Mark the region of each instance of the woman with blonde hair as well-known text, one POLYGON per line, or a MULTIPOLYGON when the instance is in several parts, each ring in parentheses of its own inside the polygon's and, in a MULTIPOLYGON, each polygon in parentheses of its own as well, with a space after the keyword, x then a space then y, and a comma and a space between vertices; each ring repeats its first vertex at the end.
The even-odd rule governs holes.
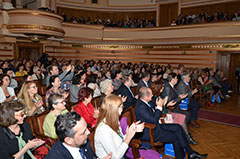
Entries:
POLYGON ((23 86, 22 91, 20 91, 18 95, 18 99, 21 103, 25 105, 25 112, 26 116, 32 116, 36 114, 42 113, 42 112, 46 110, 44 109, 43 104, 42 98, 38 93, 37 95, 38 89, 38 88, 34 82, 32 81, 26 81, 23 86))
POLYGON ((112 152, 112 159, 119 159, 124 158, 124 156, 128 148, 128 146, 131 140, 134 136, 136 132, 142 132, 144 128, 144 123, 137 122, 132 124, 131 126, 127 128, 126 133, 124 136, 123 133, 119 123, 119 116, 121 115, 123 108, 122 101, 121 97, 114 95, 108 95, 103 100, 99 115, 98 121, 96 125, 96 129, 94 138, 96 154, 101 158, 102 158, 112 152))

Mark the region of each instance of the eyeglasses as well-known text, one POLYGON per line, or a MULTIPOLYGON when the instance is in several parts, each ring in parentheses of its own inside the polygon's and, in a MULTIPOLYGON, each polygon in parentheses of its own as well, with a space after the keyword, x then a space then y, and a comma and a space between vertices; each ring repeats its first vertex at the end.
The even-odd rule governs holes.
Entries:
POLYGON ((62 104, 66 104, 66 101, 64 100, 60 102, 57 102, 55 103, 56 105, 60 103, 62 104))
POLYGON ((39 87, 35 86, 32 86, 34 87, 30 87, 28 88, 32 88, 35 89, 39 87))
POLYGON ((20 114, 14 114, 17 116, 24 117, 25 115, 25 113, 23 112, 20 114))

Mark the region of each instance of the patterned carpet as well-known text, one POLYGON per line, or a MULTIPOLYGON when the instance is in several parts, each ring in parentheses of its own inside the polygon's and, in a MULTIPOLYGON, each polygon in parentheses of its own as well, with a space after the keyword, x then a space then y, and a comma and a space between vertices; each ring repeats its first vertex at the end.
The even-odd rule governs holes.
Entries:
POLYGON ((199 112, 199 118, 200 120, 204 120, 213 122, 221 124, 224 124, 237 127, 240 127, 240 116, 236 115, 229 114, 216 112, 210 110, 206 110, 200 109, 199 112))

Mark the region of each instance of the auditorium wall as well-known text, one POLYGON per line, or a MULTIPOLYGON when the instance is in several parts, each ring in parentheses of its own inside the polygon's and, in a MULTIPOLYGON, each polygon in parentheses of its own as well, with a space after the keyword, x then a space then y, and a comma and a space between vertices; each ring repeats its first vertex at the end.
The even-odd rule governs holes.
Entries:
MULTIPOLYGON (((207 49, 200 50, 170 49, 148 49, 147 47, 142 49, 132 49, 131 50, 131 46, 127 46, 119 48, 112 46, 112 49, 109 49, 109 46, 98 45, 84 45, 68 44, 64 44, 60 46, 46 46, 45 52, 49 54, 52 57, 59 59, 65 58, 66 59, 70 59, 74 60, 77 59, 82 61, 86 59, 91 60, 89 59, 100 60, 110 60, 119 61, 127 63, 127 62, 138 63, 142 62, 162 64, 162 65, 173 64, 173 66, 177 66, 179 63, 183 64, 187 67, 194 67, 203 68, 208 67, 215 68, 216 64, 216 51, 211 51, 207 49), (130 49, 123 49, 127 47, 130 49)), ((132 46, 133 48, 137 46, 132 46)))

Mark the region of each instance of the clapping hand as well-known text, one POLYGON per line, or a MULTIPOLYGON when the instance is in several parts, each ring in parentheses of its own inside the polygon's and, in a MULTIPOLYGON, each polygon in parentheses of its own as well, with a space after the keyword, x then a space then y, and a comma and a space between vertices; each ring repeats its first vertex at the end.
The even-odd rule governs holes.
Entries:
POLYGON ((156 107, 162 108, 164 101, 162 98, 158 97, 156 100, 156 107))
POLYGON ((121 97, 123 103, 126 101, 127 97, 128 96, 121 96, 119 93, 119 97, 121 97))
MULTIPOLYGON (((110 152, 108 156, 103 157, 102 159, 111 159, 112 155, 112 152, 110 152)), ((96 159, 101 159, 99 158, 98 158, 96 159)))
POLYGON ((188 94, 181 94, 178 96, 182 99, 186 98, 188 94))
POLYGON ((192 92, 192 94, 194 94, 198 92, 198 89, 196 87, 192 92))
POLYGON ((177 102, 173 100, 171 101, 167 104, 167 107, 170 107, 175 105, 176 103, 177 102))
POLYGON ((34 138, 36 139, 28 140, 28 143, 25 145, 28 146, 29 149, 34 149, 42 145, 42 143, 43 145, 45 141, 41 140, 42 139, 34 138))

